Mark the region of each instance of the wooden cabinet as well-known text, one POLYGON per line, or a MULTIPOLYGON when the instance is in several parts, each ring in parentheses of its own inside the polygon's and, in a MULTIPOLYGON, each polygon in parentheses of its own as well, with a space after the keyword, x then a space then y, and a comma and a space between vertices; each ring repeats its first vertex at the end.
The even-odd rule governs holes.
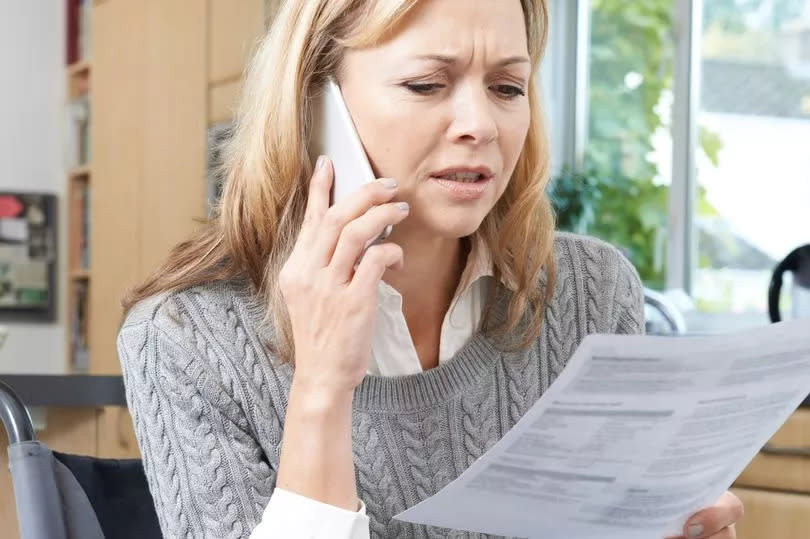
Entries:
MULTIPOLYGON (((94 171, 92 251, 93 286, 90 304, 90 374, 118 374, 120 370, 115 341, 122 315, 120 301, 126 290, 149 274, 167 254, 171 246, 188 235, 196 225, 194 220, 205 216, 205 134, 207 110, 206 3, 195 0, 110 0, 94 6, 94 171)), ((111 457, 138 456, 129 419, 124 410, 109 408, 99 415, 98 455, 111 457)))
POLYGON ((209 0, 208 35, 207 51, 208 55, 208 81, 210 85, 215 86, 242 78, 243 71, 256 43, 265 30, 265 0, 241 0, 237 2, 230 0, 209 0))
POLYGON ((810 495, 810 409, 800 409, 794 413, 770 441, 766 447, 750 464, 737 480, 736 484, 746 487, 795 492, 810 495))
MULTIPOLYGON (((90 374, 116 374, 120 372, 115 341, 122 314, 120 301, 126 290, 153 271, 176 243, 187 237, 207 214, 207 125, 229 119, 238 93, 245 64, 278 4, 277 0, 108 0, 94 4, 93 100, 94 104, 92 235, 93 292, 90 301, 90 374)), ((138 456, 131 423, 125 410, 110 408, 99 414, 97 455, 112 457, 138 456)))
POLYGON ((735 483, 734 491, 744 502, 746 514, 738 529, 739 539, 807 539, 810 535, 810 409, 800 409, 794 413, 770 441, 766 449, 757 456, 742 473, 735 483))
POLYGON ((238 99, 245 67, 264 32, 281 4, 281 0, 243 0, 236 2, 229 0, 210 0, 209 22, 208 85, 209 90, 208 113, 208 124, 212 125, 231 120, 238 99))
POLYGON ((810 496, 783 492, 773 492, 761 490, 735 487, 733 491, 743 502, 745 506, 745 516, 737 528, 738 539, 805 539, 810 537, 810 496))

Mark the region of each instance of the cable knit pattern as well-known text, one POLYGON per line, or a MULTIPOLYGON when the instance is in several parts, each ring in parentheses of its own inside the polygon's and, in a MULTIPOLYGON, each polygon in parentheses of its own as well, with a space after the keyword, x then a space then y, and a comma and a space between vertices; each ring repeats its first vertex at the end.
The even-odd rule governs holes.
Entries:
POLYGON ((387 463, 386 452, 380 440, 376 422, 370 414, 360 412, 355 415, 353 423, 353 452, 356 469, 358 493, 366 505, 370 521, 370 530, 373 537, 405 538, 413 535, 405 532, 412 525, 388 518, 382 519, 383 515, 391 515, 395 508, 403 506, 401 485, 396 485, 396 478, 387 463))
POLYGON ((581 340, 583 333, 577 326, 577 314, 582 310, 577 308, 577 288, 571 268, 562 266, 571 262, 571 258, 558 257, 557 280, 556 278, 554 299, 546 310, 543 332, 544 339, 539 343, 543 350, 545 357, 541 356, 538 366, 542 373, 541 380, 543 388, 548 387, 562 370, 581 340))
MULTIPOLYGON (((292 370, 271 357, 265 344, 272 339, 272 329, 261 326, 263 310, 250 286, 242 281, 221 282, 151 298, 138 304, 129 314, 119 334, 118 346, 130 410, 161 527, 166 537, 246 538, 257 524, 274 488, 292 370)), ((352 434, 358 493, 366 504, 373 538, 482 538, 486 535, 407 524, 392 519, 393 515, 433 494, 452 481, 514 425, 558 376, 585 334, 596 332, 641 333, 644 324, 642 290, 635 270, 617 250, 597 240, 559 233, 555 243, 557 270, 553 298, 546 307, 544 325, 539 338, 526 351, 503 352, 484 334, 478 331, 451 360, 431 370, 411 376, 388 378, 367 376, 355 392, 352 434)), ((495 319, 503 319, 510 291, 501 286, 494 308, 495 319)))

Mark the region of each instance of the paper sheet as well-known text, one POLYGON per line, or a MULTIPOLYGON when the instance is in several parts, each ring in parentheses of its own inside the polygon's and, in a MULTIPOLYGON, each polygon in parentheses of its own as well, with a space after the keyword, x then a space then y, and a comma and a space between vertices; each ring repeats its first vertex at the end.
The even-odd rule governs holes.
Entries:
POLYGON ((401 520, 477 532, 541 539, 656 539, 680 535, 686 519, 699 509, 712 505, 810 392, 810 320, 775 325, 742 334, 701 337, 588 336, 557 380, 508 434, 459 477, 435 495, 394 517, 401 520))
POLYGON ((8 218, 6 219, 0 219, 0 239, 7 241, 26 242, 28 238, 29 231, 27 219, 19 218, 8 218))

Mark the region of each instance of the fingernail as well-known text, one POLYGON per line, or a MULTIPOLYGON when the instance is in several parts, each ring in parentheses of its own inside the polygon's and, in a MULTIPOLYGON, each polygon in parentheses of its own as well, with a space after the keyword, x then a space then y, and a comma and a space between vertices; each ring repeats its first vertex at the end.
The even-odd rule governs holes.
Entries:
POLYGON ((315 172, 318 172, 323 166, 325 162, 325 157, 324 155, 320 155, 317 160, 316 163, 315 168, 315 172))
POLYGON ((395 179, 391 178, 383 178, 379 180, 382 185, 387 188, 392 189, 397 187, 397 183, 395 179))
POLYGON ((397 206, 400 211, 404 212, 408 212, 409 210, 409 204, 406 202, 399 202, 401 203, 397 203, 397 206))
POLYGON ((689 538, 696 538, 700 537, 703 533, 704 528, 702 524, 693 524, 689 525, 687 529, 689 538))

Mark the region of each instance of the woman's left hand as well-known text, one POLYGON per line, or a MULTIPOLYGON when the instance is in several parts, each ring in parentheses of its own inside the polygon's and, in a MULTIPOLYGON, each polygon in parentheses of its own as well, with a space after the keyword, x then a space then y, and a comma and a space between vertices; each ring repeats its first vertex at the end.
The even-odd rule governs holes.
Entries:
POLYGON ((672 539, 736 539, 735 525, 742 517, 744 512, 742 503, 732 492, 726 492, 714 505, 696 513, 688 519, 684 527, 683 535, 672 539))

